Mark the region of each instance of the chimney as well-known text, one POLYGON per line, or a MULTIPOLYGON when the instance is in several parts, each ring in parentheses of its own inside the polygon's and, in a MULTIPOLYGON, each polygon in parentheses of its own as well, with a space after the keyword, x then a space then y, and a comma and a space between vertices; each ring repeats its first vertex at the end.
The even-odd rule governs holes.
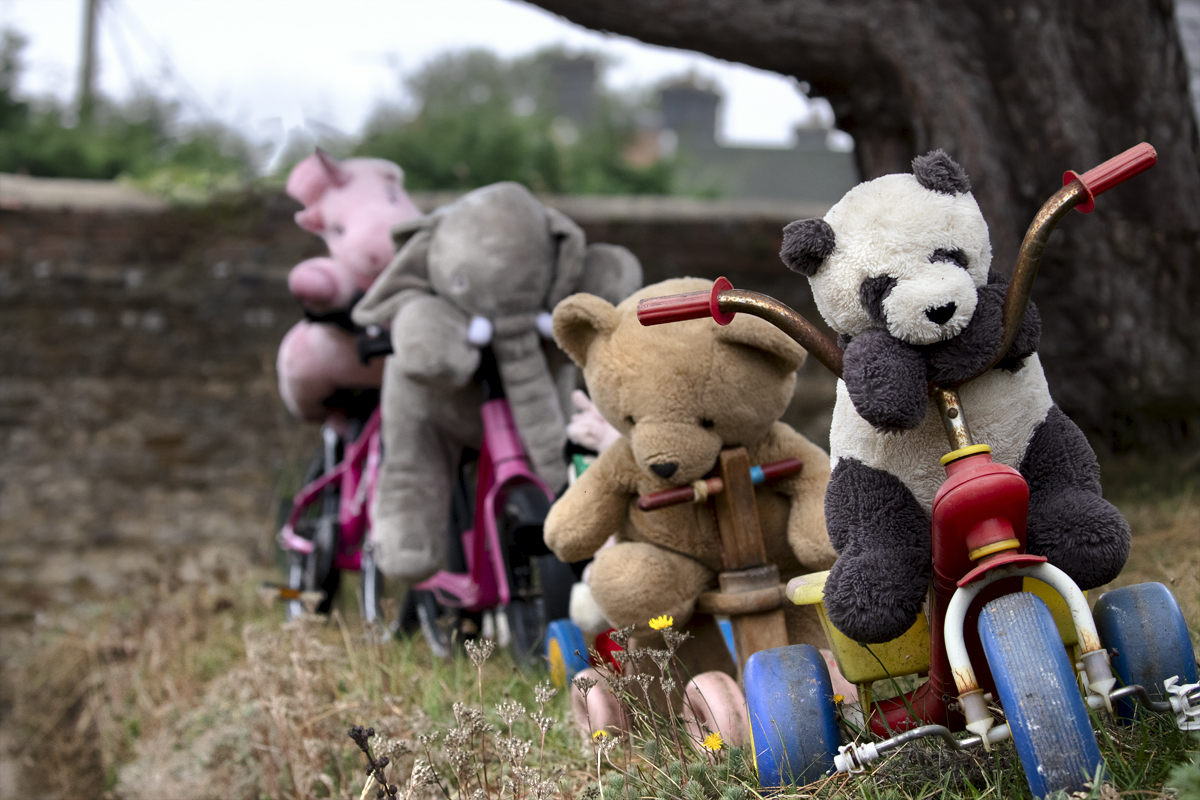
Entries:
POLYGON ((722 96, 716 91, 696 85, 695 81, 685 81, 665 87, 659 93, 664 126, 676 132, 680 146, 695 148, 711 148, 716 146, 716 125, 717 111, 722 96))
POLYGON ((563 56, 551 59, 550 66, 553 88, 554 113, 565 118, 579 128, 587 127, 594 121, 595 109, 595 87, 597 72, 595 60, 587 56, 574 57, 563 56))

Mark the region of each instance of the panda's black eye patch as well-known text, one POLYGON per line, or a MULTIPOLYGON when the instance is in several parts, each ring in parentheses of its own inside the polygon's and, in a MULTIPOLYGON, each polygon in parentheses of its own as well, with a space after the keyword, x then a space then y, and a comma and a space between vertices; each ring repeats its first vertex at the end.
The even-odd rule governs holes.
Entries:
POLYGON ((897 279, 893 277, 884 275, 866 279, 860 286, 860 301, 872 320, 878 324, 886 326, 886 316, 882 307, 883 302, 897 284, 897 279))
POLYGON ((969 263, 966 253, 961 248, 949 249, 943 249, 939 248, 932 253, 929 258, 929 263, 942 262, 948 262, 953 263, 964 269, 968 269, 969 263))

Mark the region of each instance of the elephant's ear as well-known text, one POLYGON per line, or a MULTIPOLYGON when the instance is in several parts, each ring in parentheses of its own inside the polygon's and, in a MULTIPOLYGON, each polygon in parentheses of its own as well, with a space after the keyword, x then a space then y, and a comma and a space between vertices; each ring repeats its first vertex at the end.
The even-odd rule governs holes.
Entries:
POLYGON ((805 362, 807 351, 775 326, 761 319, 745 314, 739 314, 728 326, 717 326, 715 334, 717 341, 756 354, 783 376, 793 373, 805 362))
POLYGON ((391 262, 379 275, 353 310, 352 317, 355 323, 363 327, 389 324, 401 307, 414 297, 432 292, 428 271, 428 255, 430 242, 441 217, 435 214, 401 222, 392 229, 392 236, 398 251, 391 262))
POLYGON ((552 324, 554 337, 560 348, 581 368, 585 368, 590 348, 598 337, 611 335, 617 325, 617 312, 614 306, 602 298, 595 295, 582 293, 569 296, 556 305, 553 313, 552 324))
POLYGON ((587 247, 584 259, 583 273, 579 284, 578 291, 596 295, 616 305, 642 287, 643 275, 641 265, 636 256, 625 247, 608 244, 594 244, 587 247))
POLYGON ((546 212, 549 232, 556 245, 555 252, 554 274, 546 298, 546 308, 553 309, 564 298, 578 291, 581 277, 583 273, 586 241, 583 231, 575 222, 558 210, 547 207, 546 212))

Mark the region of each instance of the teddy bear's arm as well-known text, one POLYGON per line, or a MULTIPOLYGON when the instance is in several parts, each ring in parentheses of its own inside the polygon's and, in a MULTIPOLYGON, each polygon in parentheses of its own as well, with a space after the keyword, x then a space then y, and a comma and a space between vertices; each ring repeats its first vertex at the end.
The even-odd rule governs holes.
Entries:
POLYGON ((392 322, 393 357, 397 359, 405 375, 415 381, 428 385, 460 388, 468 383, 480 364, 479 350, 467 343, 467 316, 449 301, 433 295, 425 295, 413 299, 401 308, 392 322))
POLYGON ((789 546, 803 567, 810 570, 828 569, 835 562, 836 554, 827 534, 824 507, 824 498, 830 475, 829 459, 826 453, 785 423, 776 422, 770 432, 766 447, 761 452, 761 462, 767 463, 790 457, 799 458, 805 465, 799 474, 771 483, 771 489, 788 497, 790 501, 787 532, 789 546))
POLYGON ((589 558, 599 550, 608 537, 621 529, 635 494, 634 481, 638 473, 628 440, 620 439, 602 453, 552 506, 544 524, 545 544, 563 561, 572 562, 589 558))
POLYGON ((893 337, 887 331, 871 329, 853 337, 844 351, 843 377, 856 412, 875 428, 884 431, 909 430, 919 425, 925 415, 927 407, 926 366, 921 354, 913 347, 893 337))

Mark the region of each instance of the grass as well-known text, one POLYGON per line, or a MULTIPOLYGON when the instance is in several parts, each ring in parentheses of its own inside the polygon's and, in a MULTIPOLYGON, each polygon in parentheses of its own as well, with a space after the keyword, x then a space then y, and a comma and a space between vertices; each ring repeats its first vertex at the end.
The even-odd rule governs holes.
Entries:
MULTIPOLYGON (((137 588, 107 604, 83 604, 39 616, 36 625, 5 630, 0 679, 1 740, 13 750, 0 769, 20 766, 21 783, 13 797, 182 798, 358 798, 366 780, 367 757, 346 733, 354 725, 373 727, 372 754, 390 759, 383 773, 402 798, 586 797, 622 798, 743 799, 761 797, 747 752, 726 746, 713 754, 680 737, 672 721, 643 704, 632 736, 594 746, 572 728, 566 693, 547 696, 541 676, 521 673, 502 650, 478 666, 465 656, 446 662, 433 658, 420 638, 382 643, 362 627, 352 606, 329 617, 285 623, 281 607, 263 605, 256 587, 272 574, 246 569, 216 572, 190 584, 171 580, 137 588)), ((1155 465, 1105 465, 1108 493, 1130 520, 1136 534, 1129 564, 1116 585, 1156 579, 1170 586, 1180 601, 1194 637, 1200 640, 1200 480, 1193 472, 1155 474, 1155 465)), ((880 760, 867 775, 838 776, 772 796, 896 800, 1029 797, 1011 742, 1001 743, 990 752, 954 753, 935 741, 912 743, 880 760)), ((1095 720, 1112 781, 1087 795, 1096 798, 1200 798, 1200 737, 1178 732, 1169 719, 1151 715, 1131 727, 1095 720)))

